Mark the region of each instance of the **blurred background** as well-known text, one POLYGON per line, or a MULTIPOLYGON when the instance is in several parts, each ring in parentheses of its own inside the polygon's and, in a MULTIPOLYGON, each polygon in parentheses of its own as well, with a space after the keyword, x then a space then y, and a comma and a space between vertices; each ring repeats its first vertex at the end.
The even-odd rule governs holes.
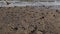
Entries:
MULTIPOLYGON (((49 2, 60 1, 60 0, 6 0, 9 1, 23 1, 34 2, 39 2, 39 1, 43 2, 47 2, 48 1, 49 2)), ((6 1, 4 0, 0 0, 1 1, 6 1)))

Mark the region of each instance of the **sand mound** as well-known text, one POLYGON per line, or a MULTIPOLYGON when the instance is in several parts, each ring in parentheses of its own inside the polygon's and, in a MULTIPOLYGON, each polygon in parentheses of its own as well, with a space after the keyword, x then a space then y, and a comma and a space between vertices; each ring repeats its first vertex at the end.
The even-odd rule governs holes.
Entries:
POLYGON ((39 7, 31 7, 25 6, 27 7, 11 7, 7 8, 9 7, 5 8, 7 7, 1 8, 0 6, 0 34, 60 34, 60 10, 52 9, 45 8, 39 7))

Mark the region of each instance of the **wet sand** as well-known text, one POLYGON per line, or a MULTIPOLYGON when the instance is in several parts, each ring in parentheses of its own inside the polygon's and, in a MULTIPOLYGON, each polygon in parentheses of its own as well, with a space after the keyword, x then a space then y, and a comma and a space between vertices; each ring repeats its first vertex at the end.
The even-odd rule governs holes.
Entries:
POLYGON ((0 34, 60 34, 60 10, 54 9, 45 8, 41 7, 31 7, 27 6, 25 7, 0 7, 0 34))

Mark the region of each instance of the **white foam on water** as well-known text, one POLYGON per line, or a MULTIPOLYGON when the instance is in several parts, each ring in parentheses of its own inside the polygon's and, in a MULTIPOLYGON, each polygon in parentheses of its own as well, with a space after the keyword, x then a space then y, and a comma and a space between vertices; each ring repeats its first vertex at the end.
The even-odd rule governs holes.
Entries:
POLYGON ((10 3, 8 6, 5 1, 0 1, 0 7, 9 7, 20 6, 44 6, 42 5, 49 6, 56 6, 54 7, 59 6, 60 6, 60 2, 26 2, 14 1, 6 1, 10 3))

